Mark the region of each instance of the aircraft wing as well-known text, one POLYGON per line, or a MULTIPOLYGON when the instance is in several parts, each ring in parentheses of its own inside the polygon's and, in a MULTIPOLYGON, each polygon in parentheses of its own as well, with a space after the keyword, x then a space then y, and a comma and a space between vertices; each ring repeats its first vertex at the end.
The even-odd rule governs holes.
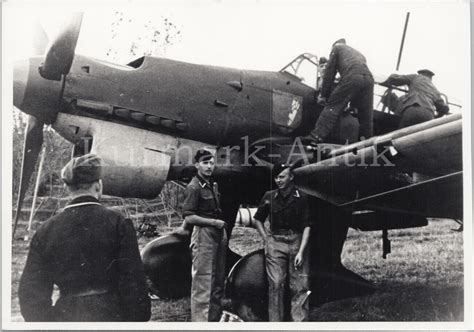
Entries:
POLYGON ((295 170, 295 179, 298 187, 312 195, 336 205, 354 211, 366 209, 374 211, 386 211, 430 217, 462 219, 462 181, 463 177, 462 156, 462 119, 459 113, 398 130, 350 145, 342 146, 332 150, 327 156, 295 170))

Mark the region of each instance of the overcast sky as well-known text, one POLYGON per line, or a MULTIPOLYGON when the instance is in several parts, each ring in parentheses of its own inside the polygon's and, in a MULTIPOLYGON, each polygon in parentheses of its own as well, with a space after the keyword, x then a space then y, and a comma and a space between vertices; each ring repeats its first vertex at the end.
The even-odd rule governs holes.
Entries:
MULTIPOLYGON (((348 44, 360 50, 367 58, 369 66, 374 74, 383 76, 394 72, 398 55, 406 12, 411 12, 400 69, 400 73, 412 73, 421 68, 428 68, 435 72, 434 82, 440 90, 448 95, 451 101, 463 104, 465 109, 469 100, 470 68, 469 1, 376 1, 206 1, 198 1, 157 1, 148 3, 133 1, 123 2, 119 5, 108 2, 85 6, 85 1, 62 7, 43 1, 41 6, 28 2, 4 3, 4 23, 7 47, 12 58, 26 57, 31 52, 32 34, 32 21, 38 17, 48 33, 52 34, 66 12, 79 9, 86 11, 76 53, 105 59, 106 50, 110 45, 110 26, 116 10, 123 11, 136 20, 160 20, 161 16, 167 17, 178 26, 182 36, 166 51, 166 57, 189 62, 247 69, 278 70, 300 53, 307 52, 328 57, 332 41, 344 36, 348 44)), ((134 33, 132 26, 130 33, 134 33)))

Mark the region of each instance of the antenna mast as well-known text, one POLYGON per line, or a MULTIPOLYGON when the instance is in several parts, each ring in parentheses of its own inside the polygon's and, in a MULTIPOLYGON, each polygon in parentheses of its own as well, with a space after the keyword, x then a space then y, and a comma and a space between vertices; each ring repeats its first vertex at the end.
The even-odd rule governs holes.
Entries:
POLYGON ((401 58, 402 55, 405 38, 408 24, 410 13, 411 12, 407 12, 406 17, 404 29, 401 42, 398 58, 396 67, 396 71, 400 70, 399 69, 401 58))

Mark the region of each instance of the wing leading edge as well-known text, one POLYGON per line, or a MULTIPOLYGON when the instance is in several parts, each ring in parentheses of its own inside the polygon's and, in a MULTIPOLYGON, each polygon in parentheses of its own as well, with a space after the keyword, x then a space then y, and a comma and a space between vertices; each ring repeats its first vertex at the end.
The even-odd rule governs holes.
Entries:
POLYGON ((355 211, 365 209, 406 213, 429 217, 462 218, 463 205, 462 180, 462 119, 460 114, 453 115, 398 130, 394 132, 333 150, 328 158, 299 168, 295 170, 295 177, 298 187, 312 195, 338 206, 355 211))

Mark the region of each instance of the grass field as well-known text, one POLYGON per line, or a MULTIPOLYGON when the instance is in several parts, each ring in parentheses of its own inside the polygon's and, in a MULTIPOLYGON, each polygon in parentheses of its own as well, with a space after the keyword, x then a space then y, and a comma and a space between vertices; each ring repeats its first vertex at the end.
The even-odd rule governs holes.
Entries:
MULTIPOLYGON (((457 228, 457 224, 450 220, 431 220, 428 226, 421 228, 388 231, 392 246, 392 252, 386 259, 382 259, 382 247, 381 232, 360 232, 350 229, 343 251, 343 263, 348 268, 374 283, 378 290, 371 295, 327 303, 311 309, 310 321, 462 321, 464 308, 463 291, 463 233, 453 232, 450 228, 457 228)), ((175 300, 153 300, 152 305, 152 321, 190 321, 189 298, 175 300)), ((18 281, 25 263, 28 243, 22 240, 22 231, 25 225, 21 225, 17 238, 13 244, 12 273, 12 320, 22 321, 19 309, 17 295, 18 281)), ((254 229, 235 227, 230 244, 232 249, 242 255, 262 247, 262 243, 254 229)), ((141 247, 150 240, 142 238, 139 242, 141 247)))

